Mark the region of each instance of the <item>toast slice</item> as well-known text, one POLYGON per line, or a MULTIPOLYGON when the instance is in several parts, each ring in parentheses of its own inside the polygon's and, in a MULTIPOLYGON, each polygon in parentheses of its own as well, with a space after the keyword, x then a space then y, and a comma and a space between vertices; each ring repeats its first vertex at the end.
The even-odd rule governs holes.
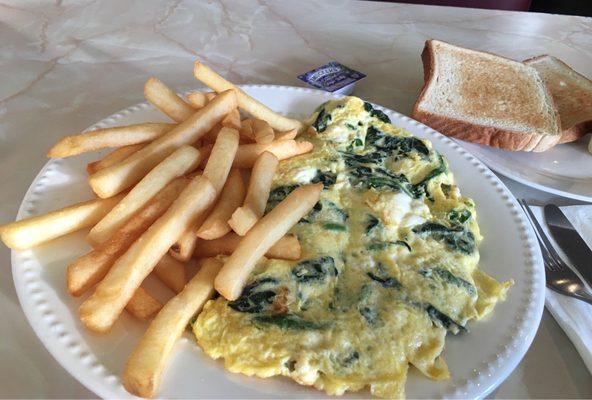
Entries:
POLYGON ((560 120, 551 95, 543 81, 534 68, 519 62, 488 53, 467 49, 436 40, 427 40, 422 55, 424 71, 424 87, 413 109, 413 118, 428 125, 444 134, 459 139, 509 150, 544 151, 558 143, 561 138, 560 120))
POLYGON ((559 143, 571 142, 578 139, 587 133, 592 132, 592 81, 574 70, 564 62, 554 57, 547 55, 542 55, 523 61, 528 65, 534 67, 547 85, 550 91, 559 112, 563 134, 559 143))

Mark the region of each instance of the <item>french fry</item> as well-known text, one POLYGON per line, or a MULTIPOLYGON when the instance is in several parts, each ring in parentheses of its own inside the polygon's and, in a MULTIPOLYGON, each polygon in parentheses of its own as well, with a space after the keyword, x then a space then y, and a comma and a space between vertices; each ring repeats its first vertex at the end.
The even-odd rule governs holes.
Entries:
POLYGON ((178 122, 184 121, 193 115, 196 110, 190 105, 177 95, 174 91, 169 88, 161 81, 155 77, 151 77, 146 82, 144 88, 144 94, 146 99, 169 117, 178 122))
POLYGON ((203 141, 204 143, 213 144, 216 140, 219 133, 222 128, 222 124, 218 124, 215 126, 208 132, 203 136, 203 141))
POLYGON ((232 89, 236 91, 238 100, 238 106, 254 117, 267 121, 274 129, 280 131, 286 131, 292 129, 296 129, 299 131, 305 129, 305 125, 299 121, 285 117, 275 112, 260 102, 256 100, 234 85, 200 62, 196 60, 194 68, 194 77, 212 89, 219 93, 226 90, 232 89))
POLYGON ((231 228, 240 236, 244 236, 249 229, 263 216, 269 196, 273 178, 279 162, 278 158, 271 153, 266 151, 257 158, 252 171, 247 192, 243 206, 235 210, 228 222, 231 228))
POLYGON ((196 92, 191 92, 187 94, 187 100, 190 105, 196 110, 204 107, 208 102, 208 100, 204 92, 194 91, 196 92))
POLYGON ((253 128, 253 118, 248 118, 242 121, 241 122, 241 128, 239 132, 244 142, 250 143, 255 142, 255 138, 253 128))
POLYGON ((191 259, 194 252, 196 243, 198 239, 196 233, 208 215, 211 210, 208 210, 198 217, 198 218, 190 228, 183 233, 183 234, 171 248, 169 251, 170 255, 177 260, 182 262, 186 262, 191 259))
POLYGON ((223 188, 219 199, 217 203, 206 219, 198 230, 196 236, 203 239, 210 240, 219 238, 231 231, 231 227, 228 225, 228 221, 232 214, 243 202, 245 195, 245 186, 239 169, 232 169, 223 188))
POLYGON ((49 150, 47 156, 54 158, 63 158, 101 149, 112 147, 119 147, 147 142, 155 139, 161 136, 175 126, 174 124, 162 123, 142 123, 139 124, 102 129, 92 131, 64 137, 49 150))
POLYGON ((216 96, 217 94, 216 92, 212 92, 210 91, 205 93, 206 98, 208 101, 208 102, 213 100, 216 96))
POLYGON ((32 217, 0 226, 0 237, 7 247, 17 250, 23 250, 31 248, 56 238, 96 224, 105 215, 123 198, 124 194, 104 199, 96 199, 72 205, 68 207, 45 214, 32 217))
POLYGON ((159 261, 185 230, 189 228, 197 217, 212 205, 216 197, 215 187, 203 176, 198 176, 192 180, 166 212, 144 232, 114 264, 104 279, 100 282, 92 295, 82 303, 79 309, 80 318, 84 325, 90 330, 101 333, 109 331, 135 291, 159 261))
POLYGON ((134 293, 127 305, 126 304, 125 309, 136 318, 142 320, 151 320, 162 308, 162 304, 141 287, 139 287, 134 293))
MULTIPOLYGON (((222 191, 233 162, 239 142, 239 132, 233 129, 223 127, 220 132, 212 149, 212 151, 205 168, 203 174, 209 181, 213 183, 218 194, 222 191)), ((208 211, 198 218, 194 225, 185 232, 183 234, 171 249, 170 254, 177 259, 181 261, 188 261, 191 257, 194 251, 197 238, 196 232, 207 217, 208 211)))
POLYGON ((238 109, 233 109, 235 110, 230 111, 225 118, 221 121, 221 125, 224 127, 232 128, 238 130, 242 129, 241 128, 241 124, 240 113, 238 109))
POLYGON ((233 163, 235 155, 239 146, 239 135, 237 130, 230 128, 223 127, 220 131, 218 135, 205 168, 203 174, 214 186, 218 194, 221 192, 233 163))
POLYGON ((252 168, 258 156, 264 152, 267 151, 275 155, 280 160, 286 159, 312 151, 313 147, 312 143, 306 141, 284 140, 282 141, 277 141, 267 144, 248 144, 240 145, 235 158, 233 165, 236 168, 252 168))
MULTIPOLYGON (((214 257, 218 255, 230 255, 235 250, 242 239, 243 238, 235 233, 229 233, 220 238, 212 240, 198 240, 194 253, 194 258, 198 258, 214 257)), ((265 254, 266 257, 271 258, 291 260, 298 260, 301 256, 301 248, 297 237, 293 235, 286 235, 276 242, 265 254)))
POLYGON ((288 131, 276 133, 275 135, 275 139, 276 141, 287 140, 295 139, 299 132, 295 129, 293 129, 288 131))
POLYGON ((145 144, 136 144, 134 145, 130 145, 119 148, 111 152, 101 159, 100 160, 89 163, 86 168, 88 174, 91 175, 95 173, 100 170, 116 164, 125 159, 137 151, 145 146, 145 144))
POLYGON ((234 232, 243 237, 255 224, 260 218, 249 206, 241 206, 234 211, 231 217, 228 221, 228 225, 231 227, 234 232))
POLYGON ((228 112, 237 106, 236 96, 232 90, 219 95, 203 108, 197 111, 189 118, 170 131, 119 163, 99 171, 89 177, 89 182, 94 192, 100 197, 108 197, 120 192, 140 181, 150 170, 179 147, 186 144, 192 144, 198 140, 224 118, 228 112))
POLYGON ((145 231, 165 212, 188 184, 189 178, 178 178, 169 184, 152 198, 145 207, 138 212, 135 217, 130 220, 116 232, 111 238, 88 253, 79 257, 68 266, 66 275, 68 292, 73 296, 79 296, 104 278, 114 263, 132 244, 145 231))
POLYGON ((185 264, 175 259, 166 253, 156 265, 152 273, 169 288, 176 293, 179 293, 184 287, 187 282, 185 264))
POLYGON ((267 122, 260 119, 254 119, 252 123, 255 141, 260 144, 268 144, 274 141, 275 135, 274 131, 271 127, 267 122))
POLYGON ((216 275, 220 269, 222 263, 215 259, 206 259, 202 264, 200 269, 180 293, 169 301, 153 320, 139 343, 130 356, 126 364, 123 376, 123 385, 132 394, 144 397, 154 397, 159 386, 162 374, 170 354, 177 340, 185 330, 192 317, 200 312, 203 306, 214 294, 213 283, 216 275))
POLYGON ((94 245, 102 243, 112 236, 114 232, 124 224, 155 195, 170 182, 174 179, 196 169, 205 157, 205 150, 198 150, 191 146, 184 145, 179 148, 161 162, 155 167, 137 184, 133 188, 108 214, 91 229, 87 237, 88 241, 94 245))
POLYGON ((319 183, 300 187, 293 191, 272 210, 261 219, 257 223, 240 242, 236 249, 226 261, 215 280, 215 289, 228 300, 236 300, 240 295, 250 274, 259 259, 303 217, 310 211, 320 198, 323 185, 319 183))

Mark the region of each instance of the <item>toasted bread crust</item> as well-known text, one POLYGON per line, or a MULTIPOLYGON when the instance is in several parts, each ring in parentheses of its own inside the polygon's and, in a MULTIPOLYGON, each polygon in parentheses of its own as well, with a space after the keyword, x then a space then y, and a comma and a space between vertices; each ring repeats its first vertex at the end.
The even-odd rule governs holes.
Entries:
MULTIPOLYGON (((542 152, 556 145, 563 136, 559 135, 542 135, 535 133, 525 133, 489 126, 475 124, 445 116, 421 110, 419 106, 423 102, 429 87, 436 78, 435 69, 435 55, 432 40, 427 40, 421 55, 424 71, 424 85, 420 94, 413 107, 412 114, 413 118, 431 127, 444 135, 470 142, 513 151, 527 151, 542 152)), ((549 89, 545 87, 550 100, 553 101, 549 89)), ((555 111, 557 106, 553 104, 555 111)), ((556 111, 558 122, 559 116, 556 111)))
MULTIPOLYGON (((579 139, 587 134, 592 132, 592 120, 584 121, 572 126, 567 126, 563 127, 562 136, 558 143, 560 144, 572 142, 579 139)), ((580 79, 589 81, 591 80, 579 73, 566 63, 564 61, 557 58, 553 57, 557 62, 561 64, 567 69, 571 70, 573 74, 580 77, 580 79)), ((545 54, 537 56, 524 60, 523 63, 527 64, 532 64, 549 56, 545 54)))

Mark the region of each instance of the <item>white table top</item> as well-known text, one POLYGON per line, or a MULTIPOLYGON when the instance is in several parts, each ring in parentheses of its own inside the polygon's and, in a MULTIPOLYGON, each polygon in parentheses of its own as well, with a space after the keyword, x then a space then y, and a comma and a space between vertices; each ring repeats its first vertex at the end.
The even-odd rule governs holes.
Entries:
MULTIPOLYGON (((280 1, 248 0, 188 2, 176 1, 129 2, 115 1, 24 2, 11 0, 0 5, 0 223, 13 219, 27 187, 46 160, 45 152, 60 136, 83 129, 106 116, 141 100, 143 83, 151 75, 157 76, 176 89, 193 87, 192 63, 198 57, 236 83, 266 83, 301 85, 297 75, 330 60, 337 60, 369 75, 358 86, 354 94, 408 115, 422 83, 423 74, 419 56, 425 39, 434 38, 519 59, 546 53, 559 57, 585 75, 592 76, 592 20, 579 17, 335 0, 303 1, 280 1)), ((95 397, 72 378, 52 359, 31 330, 20 308, 12 282, 9 250, 0 245, 0 259, 4 265, 0 273, 0 338, 0 398, 82 398, 95 397)), ((541 326, 532 346, 520 365, 492 396, 498 398, 592 398, 592 378, 566 336, 546 311, 541 326)), ((573 202, 536 191, 505 179, 517 197, 568 204, 573 202)))

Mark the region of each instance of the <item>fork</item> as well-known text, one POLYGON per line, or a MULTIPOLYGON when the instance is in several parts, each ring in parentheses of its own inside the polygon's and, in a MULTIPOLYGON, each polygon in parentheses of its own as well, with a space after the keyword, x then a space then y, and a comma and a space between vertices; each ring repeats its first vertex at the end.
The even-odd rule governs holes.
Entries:
POLYGON ((544 232, 533 213, 524 199, 519 199, 519 203, 525 212, 535 230, 536 235, 542 252, 546 275, 546 286, 557 292, 582 301, 592 304, 592 293, 590 293, 583 282, 562 259, 557 253, 544 232))

